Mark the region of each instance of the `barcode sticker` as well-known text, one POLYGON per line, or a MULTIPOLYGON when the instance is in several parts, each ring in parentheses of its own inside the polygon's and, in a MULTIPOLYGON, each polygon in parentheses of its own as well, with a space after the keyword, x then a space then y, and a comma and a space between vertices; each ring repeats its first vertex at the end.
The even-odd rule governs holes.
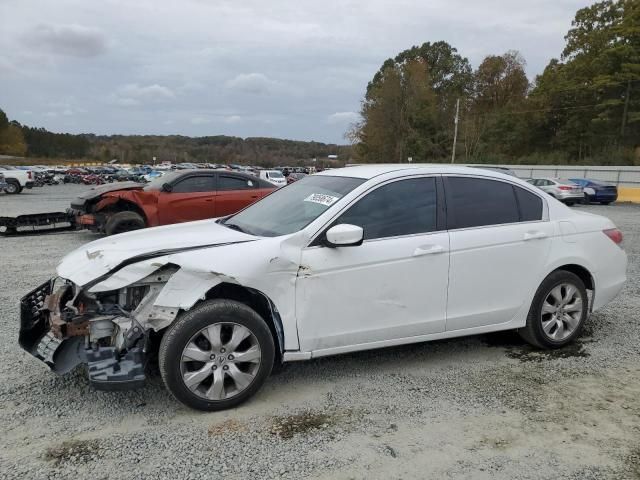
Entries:
POLYGON ((311 202, 327 206, 330 206, 338 200, 339 200, 339 197, 324 194, 314 193, 305 198, 304 201, 311 202))

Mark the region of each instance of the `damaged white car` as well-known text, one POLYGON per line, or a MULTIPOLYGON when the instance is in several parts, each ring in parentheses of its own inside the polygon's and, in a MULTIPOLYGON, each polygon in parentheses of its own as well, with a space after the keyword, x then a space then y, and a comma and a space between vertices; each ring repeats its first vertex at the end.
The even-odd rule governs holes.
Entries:
POLYGON ((144 383, 146 359, 157 353, 161 374, 170 393, 189 406, 204 410, 218 410, 237 405, 254 394, 268 378, 274 364, 360 350, 517 328, 526 340, 541 348, 560 348, 577 337, 590 312, 610 302, 623 287, 627 262, 620 232, 608 218, 576 212, 519 179, 488 170, 438 166, 376 165, 345 168, 307 177, 277 191, 233 216, 137 231, 95 241, 67 255, 57 268, 57 276, 22 298, 20 346, 61 374, 85 362, 90 383, 102 389, 132 388, 144 383))

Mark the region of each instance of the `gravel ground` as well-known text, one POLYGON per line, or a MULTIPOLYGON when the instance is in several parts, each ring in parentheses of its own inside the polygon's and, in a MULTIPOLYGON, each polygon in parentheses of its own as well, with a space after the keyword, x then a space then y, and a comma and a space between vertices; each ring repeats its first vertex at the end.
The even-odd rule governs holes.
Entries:
MULTIPOLYGON (((145 388, 132 392, 100 392, 90 389, 80 368, 67 377, 57 377, 17 347, 19 297, 51 276, 60 256, 96 237, 92 234, 75 232, 25 237, 0 238, 0 432, 0 478, 72 478, 167 479, 188 478, 285 478, 356 479, 419 478, 520 479, 640 479, 640 365, 638 315, 640 308, 640 205, 575 207, 610 217, 623 231, 630 261, 629 280, 622 294, 610 305, 592 316, 579 343, 555 353, 533 351, 510 333, 465 338, 341 356, 288 365, 281 373, 274 375, 254 398, 236 410, 206 414, 186 409, 165 392, 160 377, 153 375, 145 388)), ((63 209, 82 186, 45 187, 14 197, 0 196, 0 209, 11 214, 63 209)))

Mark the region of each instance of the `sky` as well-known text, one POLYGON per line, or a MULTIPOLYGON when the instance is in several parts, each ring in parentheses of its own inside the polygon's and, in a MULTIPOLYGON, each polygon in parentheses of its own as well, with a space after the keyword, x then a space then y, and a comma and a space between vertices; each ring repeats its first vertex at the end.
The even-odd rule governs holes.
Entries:
POLYGON ((485 56, 517 49, 524 56, 531 81, 541 72, 550 59, 559 56, 576 10, 592 3, 584 0, 329 0, 319 2, 301 0, 0 0, 0 106, 12 120, 57 132, 109 134, 154 134, 263 136, 346 144, 344 133, 357 116, 367 83, 385 60, 414 45, 443 40, 455 47, 476 68, 485 56))

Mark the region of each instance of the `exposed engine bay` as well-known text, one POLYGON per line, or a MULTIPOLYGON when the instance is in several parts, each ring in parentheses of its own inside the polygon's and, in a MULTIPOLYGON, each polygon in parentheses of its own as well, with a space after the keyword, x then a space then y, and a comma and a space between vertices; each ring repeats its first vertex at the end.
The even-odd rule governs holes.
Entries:
POLYGON ((130 388, 138 386, 145 380, 144 368, 149 345, 149 336, 152 331, 164 327, 178 312, 169 312, 166 320, 154 318, 151 312, 156 298, 169 279, 179 268, 174 266, 167 266, 126 287, 115 290, 92 293, 86 288, 82 289, 70 281, 58 278, 45 283, 22 299, 20 343, 23 348, 49 365, 51 369, 60 374, 66 373, 80 363, 87 363, 90 382, 98 388, 109 389, 130 388))

